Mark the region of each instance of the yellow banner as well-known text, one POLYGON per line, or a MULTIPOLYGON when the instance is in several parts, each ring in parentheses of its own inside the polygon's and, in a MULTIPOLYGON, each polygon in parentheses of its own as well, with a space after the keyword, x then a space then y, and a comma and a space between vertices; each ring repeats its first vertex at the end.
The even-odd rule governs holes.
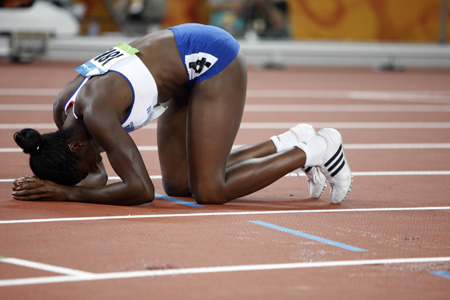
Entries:
MULTIPOLYGON (((301 39, 355 40, 366 40, 404 42, 408 41, 415 42, 437 42, 439 38, 441 0, 288 0, 292 34, 294 38, 301 39)), ((447 40, 450 40, 450 21, 447 27, 447 40)), ((449 9, 446 15, 450 15, 449 9)))
POLYGON ((209 20, 209 14, 208 5, 206 0, 166 0, 166 16, 163 21, 163 27, 168 27, 177 25, 185 23, 199 23, 208 24, 209 20))

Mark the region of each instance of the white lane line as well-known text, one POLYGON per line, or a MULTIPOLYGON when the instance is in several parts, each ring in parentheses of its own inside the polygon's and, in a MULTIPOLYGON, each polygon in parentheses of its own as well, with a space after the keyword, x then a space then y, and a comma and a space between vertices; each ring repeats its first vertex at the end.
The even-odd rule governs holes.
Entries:
POLYGON ((206 267, 154 270, 118 272, 91 274, 76 276, 59 276, 0 280, 0 286, 15 286, 39 284, 59 283, 64 282, 75 282, 101 280, 122 279, 145 277, 174 276, 180 275, 207 274, 231 272, 282 270, 292 269, 315 268, 337 267, 358 266, 378 265, 401 264, 415 264, 422 263, 445 262, 450 261, 450 257, 420 257, 418 258, 375 259, 369 260, 326 261, 324 262, 305 262, 291 263, 269 264, 241 265, 206 267))
POLYGON ((346 90, 264 90, 247 90, 247 98, 261 98, 259 99, 269 98, 280 99, 278 98, 293 99, 323 99, 340 101, 342 99, 347 99, 364 101, 366 100, 389 101, 423 102, 444 103, 450 103, 450 93, 447 91, 380 91, 346 90))
POLYGON ((386 208, 367 208, 345 209, 328 209, 306 210, 296 210, 274 211, 253 211, 231 212, 198 213, 178 214, 131 215, 113 216, 85 217, 58 218, 36 219, 8 220, 0 220, 0 225, 15 224, 40 223, 53 222, 67 222, 90 221, 116 220, 164 218, 204 217, 231 216, 252 215, 262 215, 285 214, 334 213, 375 212, 399 212, 422 211, 427 211, 450 210, 450 206, 445 206, 441 207, 418 207, 386 208))
POLYGON ((379 171, 357 172, 352 172, 353 176, 421 176, 428 175, 433 176, 446 175, 450 175, 450 171, 442 170, 444 171, 379 171))
MULTIPOLYGON (((351 112, 403 112, 418 112, 422 113, 431 112, 450 112, 450 105, 405 105, 381 104, 377 105, 363 104, 246 104, 243 111, 250 112, 351 112)), ((48 104, 0 104, 0 111, 52 111, 54 105, 48 104)))
POLYGON ((0 96, 56 96, 60 93, 62 89, 60 88, 0 88, 0 96))
MULTIPOLYGON (((440 171, 372 171, 352 172, 352 175, 356 177, 361 176, 426 176, 424 175, 435 176, 450 175, 450 170, 442 170, 440 171)), ((15 178, 8 178, 6 179, 0 179, 0 183, 14 182, 15 178)), ((150 178, 156 180, 162 179, 162 175, 151 175, 150 178)), ((111 180, 120 180, 120 177, 116 176, 109 176, 108 179, 111 180)), ((290 173, 284 176, 286 177, 297 176, 296 173, 290 173)), ((302 171, 298 171, 302 174, 302 171)))
POLYGON ((36 262, 16 258, 0 257, 0 263, 5 263, 17 265, 26 267, 36 269, 52 272, 62 274, 76 276, 93 274, 91 273, 73 269, 36 262))
POLYGON ((53 105, 47 104, 0 104, 0 111, 52 111, 53 107, 53 105))
MULTIPOLYGON (((382 101, 405 100, 409 101, 420 100, 450 100, 450 91, 402 90, 391 91, 375 90, 303 90, 267 89, 247 89, 247 98, 280 98, 309 99, 313 98, 318 99, 342 99, 365 100, 378 100, 382 101)), ((0 96, 57 96, 63 87, 59 88, 0 88, 0 96)))
MULTIPOLYGON (((308 122, 316 128, 323 128, 354 129, 440 129, 444 128, 445 129, 450 128, 450 122, 308 122)), ((284 129, 289 128, 298 124, 294 122, 245 122, 241 124, 240 129, 284 129)))
MULTIPOLYGON (((442 170, 440 171, 372 171, 352 172, 352 175, 356 177, 361 176, 427 176, 425 175, 434 176, 443 176, 450 175, 450 170, 442 170)), ((0 179, 0 183, 5 183, 14 182, 15 178, 9 178, 5 179, 0 179)), ((162 175, 151 175, 150 178, 156 180, 162 179, 162 175)), ((120 180, 120 177, 116 176, 109 176, 108 179, 111 180, 120 180)), ((289 173, 284 177, 297 176, 296 173, 289 173)))
MULTIPOLYGON (((6 179, 0 179, 0 183, 11 183, 15 181, 15 178, 10 178, 6 179)), ((152 175, 149 177, 153 180, 158 180, 162 179, 162 175, 152 175)), ((118 176, 110 176, 109 175, 108 180, 119 180, 122 179, 118 176)))
POLYGON ((49 129, 56 130, 57 128, 55 124, 53 123, 13 123, 15 124, 9 123, 2 123, 4 124, 0 124, 0 129, 5 130, 12 130, 12 129, 16 130, 20 130, 24 128, 44 129, 49 129))
MULTIPOLYGON (((384 143, 379 144, 345 144, 345 149, 360 150, 367 150, 390 149, 450 149, 450 143, 394 143, 390 144, 384 143)), ((21 148, 18 147, 14 148, 0 148, 0 153, 14 153, 23 151, 21 148)), ((139 151, 157 151, 159 147, 155 146, 138 146, 139 151)), ((233 148, 235 149, 246 145, 234 145, 233 148)))
POLYGON ((387 113, 392 112, 418 112, 422 113, 433 112, 450 112, 450 105, 397 105, 381 104, 377 105, 361 104, 316 104, 312 105, 304 104, 246 104, 243 111, 250 112, 347 112, 351 113, 356 112, 371 112, 369 113, 383 112, 387 113))
MULTIPOLYGON (((316 128, 325 128, 350 129, 446 129, 450 128, 450 122, 308 122, 316 128)), ((240 128, 241 129, 287 129, 299 123, 293 122, 242 122, 240 128)), ((0 125, 0 130, 19 130, 25 128, 56 130, 55 124, 49 123, 4 123, 0 125)), ((151 123, 142 128, 144 130, 153 130, 157 128, 156 123, 151 123)))
POLYGON ((21 152, 24 151, 20 148, 0 148, 0 153, 14 153, 21 152))
POLYGON ((381 143, 379 144, 344 144, 344 149, 361 150, 365 150, 386 149, 446 149, 450 148, 450 143, 381 143))
MULTIPOLYGON (((356 172, 352 172, 352 175, 357 177, 360 176, 421 176, 428 175, 433 176, 450 175, 450 170, 443 170, 439 171, 370 171, 356 172)), ((151 179, 162 179, 162 175, 150 175, 151 179)), ((118 180, 121 178, 117 176, 109 176, 108 179, 111 180, 118 180)), ((297 173, 290 173, 284 176, 286 177, 297 176, 297 173)), ((13 182, 15 179, 3 179, 5 183, 6 182, 13 182)), ((304 174, 300 169, 299 172, 302 176, 304 174)), ((0 182, 3 182, 1 178, 0 182)))

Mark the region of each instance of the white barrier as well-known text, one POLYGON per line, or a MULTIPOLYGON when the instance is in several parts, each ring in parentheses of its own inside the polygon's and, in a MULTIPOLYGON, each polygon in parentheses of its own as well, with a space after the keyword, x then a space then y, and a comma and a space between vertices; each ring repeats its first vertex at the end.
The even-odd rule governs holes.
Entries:
MULTIPOLYGON (((289 41, 280 40, 272 41, 251 41, 241 40, 240 43, 249 65, 277 67, 288 66, 327 66, 350 67, 372 67, 388 69, 400 69, 404 67, 441 68, 450 68, 450 44, 391 43, 365 42, 333 42, 289 41)), ((0 32, 10 32, 8 36, 0 37, 0 56, 10 56, 15 50, 11 33, 32 34, 46 34, 49 38, 45 40, 45 59, 54 60, 84 61, 122 42, 131 42, 135 37, 119 35, 105 35, 93 37, 77 35, 79 27, 75 17, 65 10, 46 2, 36 2, 32 7, 17 9, 0 9, 0 32)))

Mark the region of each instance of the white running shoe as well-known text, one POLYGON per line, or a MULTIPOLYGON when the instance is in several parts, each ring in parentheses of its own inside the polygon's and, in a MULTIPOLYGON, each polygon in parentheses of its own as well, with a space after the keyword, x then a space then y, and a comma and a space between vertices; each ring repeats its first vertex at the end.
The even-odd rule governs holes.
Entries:
POLYGON ((327 150, 322 163, 319 167, 329 183, 331 188, 330 197, 330 202, 336 204, 340 203, 345 200, 346 196, 350 192, 352 183, 352 174, 346 159, 344 152, 341 134, 337 130, 329 128, 319 130, 318 135, 323 137, 326 141, 327 145, 327 150))
POLYGON ((302 141, 315 135, 317 133, 316 132, 312 125, 302 123, 304 124, 298 124, 290 128, 290 132, 291 131, 295 134, 298 143, 302 142, 302 141))
POLYGON ((307 181, 308 179, 309 187, 309 197, 313 199, 319 199, 321 195, 322 197, 323 192, 327 186, 327 180, 318 167, 310 167, 306 168, 302 168, 303 172, 305 172, 306 178, 307 181))
MULTIPOLYGON (((310 198, 317 199, 322 195, 324 190, 326 187, 326 180, 325 176, 321 173, 320 169, 316 167, 309 167, 307 168, 302 168, 307 178, 309 185, 309 194, 310 198)), ((311 125, 307 124, 298 124, 290 129, 296 135, 298 143, 315 135, 316 133, 315 129, 311 125)))
POLYGON ((305 173, 307 180, 309 184, 309 194, 310 198, 315 199, 319 199, 323 193, 326 187, 326 178, 322 173, 319 168, 314 166, 315 167, 302 168, 302 169, 305 173))

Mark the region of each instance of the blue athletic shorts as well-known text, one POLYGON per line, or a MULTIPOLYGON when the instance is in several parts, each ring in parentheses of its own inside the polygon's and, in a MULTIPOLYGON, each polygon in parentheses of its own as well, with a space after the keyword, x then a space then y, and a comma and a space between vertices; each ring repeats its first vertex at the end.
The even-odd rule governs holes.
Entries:
POLYGON ((217 27, 199 24, 184 24, 168 28, 174 33, 179 53, 185 65, 188 78, 187 85, 189 90, 197 83, 212 77, 218 74, 229 65, 238 54, 240 47, 239 43, 227 32, 217 27))

